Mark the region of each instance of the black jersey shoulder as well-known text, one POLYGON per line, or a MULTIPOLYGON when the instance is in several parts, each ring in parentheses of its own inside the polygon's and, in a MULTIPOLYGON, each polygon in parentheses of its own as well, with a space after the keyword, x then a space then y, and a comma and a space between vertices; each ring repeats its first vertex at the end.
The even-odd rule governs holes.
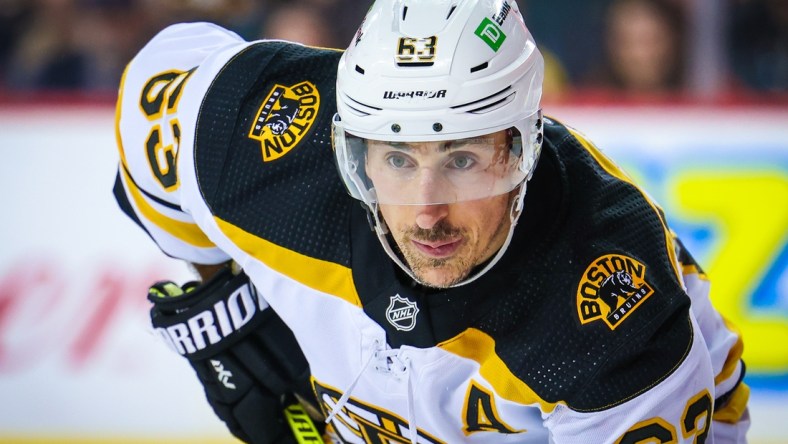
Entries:
POLYGON ((343 187, 334 164, 331 143, 331 120, 336 111, 335 98, 336 67, 342 52, 271 41, 253 44, 232 58, 214 79, 201 106, 195 134, 195 167, 201 194, 214 216, 254 236, 303 255, 349 266, 348 237, 346 226, 350 199, 343 187))
POLYGON ((566 402, 569 407, 582 411, 600 410, 622 403, 655 385, 672 373, 687 356, 693 335, 689 317, 689 300, 680 285, 672 254, 673 247, 660 210, 607 159, 580 135, 547 118, 543 151, 526 196, 524 210, 513 241, 500 266, 478 285, 488 285, 486 293, 494 296, 494 303, 488 303, 473 325, 494 338, 496 352, 518 378, 549 402, 566 402))

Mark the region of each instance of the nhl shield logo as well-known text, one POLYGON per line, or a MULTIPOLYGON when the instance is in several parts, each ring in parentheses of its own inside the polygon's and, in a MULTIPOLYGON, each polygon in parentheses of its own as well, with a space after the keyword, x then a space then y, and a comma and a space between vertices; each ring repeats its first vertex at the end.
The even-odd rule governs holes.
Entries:
POLYGON ((416 303, 403 298, 398 294, 390 297, 390 303, 386 311, 386 318, 390 324, 400 331, 410 331, 416 326, 416 319, 419 309, 416 303))

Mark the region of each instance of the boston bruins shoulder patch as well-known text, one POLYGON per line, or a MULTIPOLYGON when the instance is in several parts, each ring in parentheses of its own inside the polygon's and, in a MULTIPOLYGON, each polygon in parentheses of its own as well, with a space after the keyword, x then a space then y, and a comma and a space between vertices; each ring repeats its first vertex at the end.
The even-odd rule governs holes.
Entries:
POLYGON ((616 327, 642 304, 647 298, 653 294, 654 290, 645 280, 646 266, 631 257, 618 254, 609 254, 600 257, 593 261, 586 269, 578 286, 576 303, 580 322, 586 324, 601 320, 613 331, 616 327))
POLYGON ((320 95, 316 86, 307 80, 289 87, 276 84, 261 105, 249 133, 248 137, 260 141, 262 150, 263 161, 268 162, 282 157, 295 147, 308 132, 317 116, 320 105, 320 95))

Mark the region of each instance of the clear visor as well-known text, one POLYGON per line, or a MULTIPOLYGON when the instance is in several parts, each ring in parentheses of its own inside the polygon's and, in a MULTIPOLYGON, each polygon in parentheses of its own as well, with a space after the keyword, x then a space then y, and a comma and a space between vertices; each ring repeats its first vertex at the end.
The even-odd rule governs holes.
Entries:
POLYGON ((365 202, 392 205, 423 205, 446 204, 488 198, 510 192, 525 180, 528 169, 522 167, 522 137, 515 127, 489 134, 462 139, 424 142, 403 142, 383 141, 361 138, 345 131, 335 116, 333 138, 340 172, 352 196, 365 202))

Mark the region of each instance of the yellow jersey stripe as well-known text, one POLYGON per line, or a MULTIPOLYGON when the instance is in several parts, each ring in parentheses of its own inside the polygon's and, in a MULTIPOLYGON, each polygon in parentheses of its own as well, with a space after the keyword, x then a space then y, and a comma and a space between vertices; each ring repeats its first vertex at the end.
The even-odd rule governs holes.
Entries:
POLYGON ((726 327, 737 335, 737 341, 729 351, 724 364, 720 372, 715 378, 715 385, 731 377, 737 368, 742 356, 744 347, 741 333, 738 330, 735 325, 730 322, 727 318, 722 317, 726 327))
POLYGON ((214 219, 222 232, 236 245, 253 257, 259 260, 274 270, 316 290, 336 296, 358 307, 362 306, 353 281, 352 270, 347 267, 331 262, 310 257, 293 251, 251 234, 217 217, 214 219))
POLYGON ((543 412, 551 412, 558 404, 544 401, 529 387, 512 373, 506 365, 495 352, 495 343, 492 337, 477 329, 469 328, 459 335, 437 346, 455 355, 477 362, 480 366, 480 373, 493 387, 498 394, 505 399, 524 405, 539 404, 543 412))
POLYGON ((129 176, 125 168, 121 168, 123 181, 140 213, 148 220, 171 235, 188 244, 201 248, 211 248, 215 247, 214 243, 209 239, 196 224, 177 220, 162 214, 151 205, 145 198, 129 176))
POLYGON ((678 280, 681 281, 681 273, 677 266, 677 261, 675 249, 673 247, 673 239, 672 234, 668 228, 666 223, 659 208, 643 190, 638 186, 615 164, 596 147, 581 134, 572 128, 566 127, 569 131, 581 144, 606 172, 623 181, 632 185, 638 190, 653 209, 662 222, 664 232, 667 251, 671 265, 678 280))
POLYGON ((681 264, 683 276, 696 275, 698 279, 702 280, 707 281, 709 280, 705 273, 701 273, 701 272, 697 265, 693 264, 681 264))
POLYGON ((116 104, 114 120, 115 134, 116 142, 120 157, 121 164, 126 168, 129 168, 126 159, 120 131, 120 121, 123 97, 125 86, 126 76, 130 65, 129 63, 124 70, 121 77, 117 101, 116 104))
POLYGON ((736 388, 733 393, 727 404, 713 414, 712 419, 716 421, 733 424, 737 423, 741 418, 747 406, 749 398, 750 390, 748 386, 744 383, 740 383, 736 388))

